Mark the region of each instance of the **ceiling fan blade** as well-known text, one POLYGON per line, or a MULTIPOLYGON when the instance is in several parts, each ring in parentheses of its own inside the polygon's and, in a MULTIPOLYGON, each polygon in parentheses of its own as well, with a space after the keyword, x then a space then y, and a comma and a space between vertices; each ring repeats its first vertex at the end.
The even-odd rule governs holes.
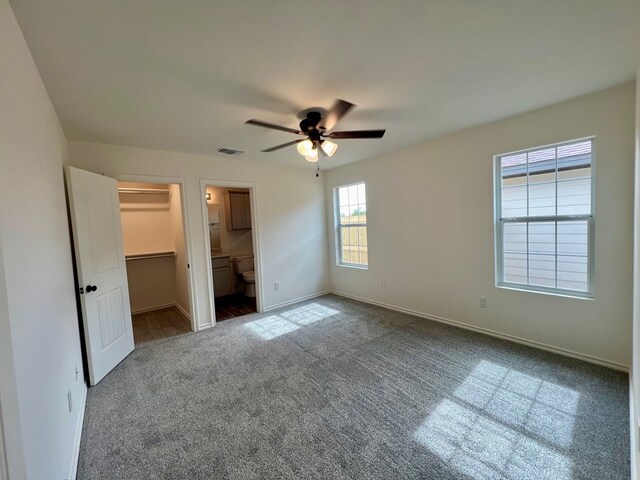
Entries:
POLYGON ((381 129, 383 130, 370 130, 348 131, 340 131, 332 132, 326 135, 324 135, 328 138, 335 139, 347 139, 370 138, 382 138, 386 131, 387 130, 381 129))
POLYGON ((266 149, 262 150, 262 152, 271 152, 284 148, 291 146, 304 141, 307 139, 305 138, 301 139, 300 139, 289 142, 276 146, 266 149))
POLYGON ((297 130, 290 128, 269 123, 258 120, 252 119, 245 122, 247 124, 258 126, 266 128, 278 130, 296 134, 304 134, 299 130, 297 130))
POLYGON ((334 104, 325 117, 318 123, 318 128, 322 129, 326 131, 330 130, 335 127, 338 121, 344 117, 355 105, 349 102, 343 100, 337 99, 334 104))

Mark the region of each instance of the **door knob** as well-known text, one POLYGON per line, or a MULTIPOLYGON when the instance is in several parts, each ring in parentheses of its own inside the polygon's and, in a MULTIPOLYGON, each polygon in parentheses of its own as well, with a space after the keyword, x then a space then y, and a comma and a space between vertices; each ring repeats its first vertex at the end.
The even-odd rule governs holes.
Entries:
POLYGON ((95 292, 97 290, 97 286, 93 285, 87 285, 85 291, 88 293, 95 292))

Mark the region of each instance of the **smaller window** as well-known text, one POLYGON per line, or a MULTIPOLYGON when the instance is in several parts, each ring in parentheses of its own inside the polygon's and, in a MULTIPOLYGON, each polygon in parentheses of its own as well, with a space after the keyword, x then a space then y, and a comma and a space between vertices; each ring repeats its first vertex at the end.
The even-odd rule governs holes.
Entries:
POLYGON ((338 265, 366 268, 368 263, 367 219, 366 192, 364 183, 350 185, 334 188, 335 199, 334 204, 337 229, 337 261, 338 265))

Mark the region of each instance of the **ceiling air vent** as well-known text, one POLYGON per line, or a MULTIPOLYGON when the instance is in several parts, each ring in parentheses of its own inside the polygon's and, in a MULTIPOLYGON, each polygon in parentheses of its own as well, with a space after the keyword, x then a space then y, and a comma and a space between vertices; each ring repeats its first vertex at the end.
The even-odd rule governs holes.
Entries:
POLYGON ((240 155, 244 153, 244 151, 228 148, 222 147, 217 150, 217 152, 228 155, 240 155))

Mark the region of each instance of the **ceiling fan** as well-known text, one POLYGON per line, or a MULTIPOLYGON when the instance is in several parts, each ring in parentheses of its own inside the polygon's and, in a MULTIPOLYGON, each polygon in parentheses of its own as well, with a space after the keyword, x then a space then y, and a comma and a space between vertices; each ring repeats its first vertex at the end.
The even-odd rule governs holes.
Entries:
POLYGON ((331 131, 336 125, 355 105, 349 102, 338 99, 326 114, 323 109, 313 108, 303 111, 300 115, 305 117, 299 123, 299 130, 252 119, 244 123, 287 132, 305 137, 263 150, 261 152, 271 152, 297 144, 297 151, 310 162, 317 162, 320 155, 332 156, 337 149, 338 145, 328 139, 382 138, 386 130, 331 131))

